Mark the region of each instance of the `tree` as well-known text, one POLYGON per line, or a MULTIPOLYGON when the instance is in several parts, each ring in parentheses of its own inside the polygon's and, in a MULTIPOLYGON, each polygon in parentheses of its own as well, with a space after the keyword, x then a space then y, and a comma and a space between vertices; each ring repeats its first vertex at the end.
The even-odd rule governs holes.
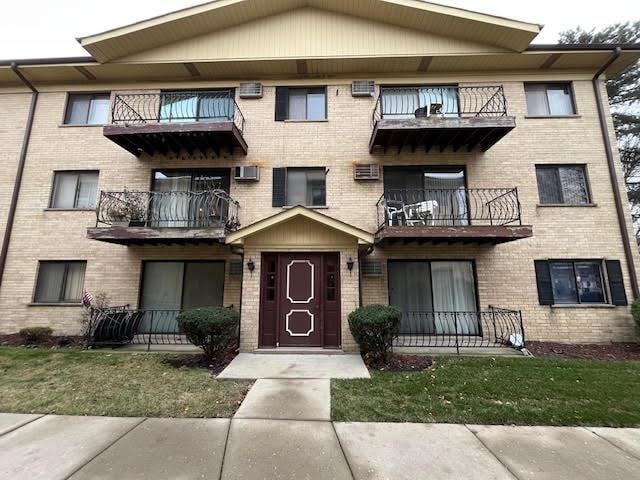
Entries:
MULTIPOLYGON (((628 187, 628 192, 633 211, 640 217, 640 63, 636 62, 628 67, 615 78, 608 80, 606 85, 610 103, 612 108, 613 118, 616 133, 625 177, 628 187)), ((586 30, 580 27, 560 33, 559 43, 567 44, 584 43, 640 43, 640 20, 610 25, 599 30, 586 30)))

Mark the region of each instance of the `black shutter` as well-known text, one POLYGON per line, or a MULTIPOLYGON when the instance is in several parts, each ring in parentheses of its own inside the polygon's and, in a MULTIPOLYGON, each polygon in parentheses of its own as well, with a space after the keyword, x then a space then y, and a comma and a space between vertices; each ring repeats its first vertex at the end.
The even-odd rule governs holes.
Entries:
POLYGON ((286 168, 273 168, 273 174, 272 207, 281 207, 285 205, 286 201, 286 168))
POLYGON ((607 271, 612 304, 618 306, 626 306, 628 303, 624 285, 621 264, 619 260, 606 260, 606 267, 607 271))
POLYGON ((289 87, 276 87, 275 114, 275 121, 283 121, 288 119, 289 99, 289 87))
POLYGON ((550 270, 549 262, 542 260, 534 260, 535 268, 539 302, 542 305, 553 305, 554 301, 550 270))

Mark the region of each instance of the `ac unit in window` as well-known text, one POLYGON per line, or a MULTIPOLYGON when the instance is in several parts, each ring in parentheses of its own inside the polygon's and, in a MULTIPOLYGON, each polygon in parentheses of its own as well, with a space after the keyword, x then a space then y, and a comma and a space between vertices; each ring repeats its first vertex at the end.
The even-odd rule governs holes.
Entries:
POLYGON ((240 98, 247 99, 254 99, 263 97, 263 85, 260 83, 240 83, 239 94, 240 98))
POLYGON ((375 92, 375 82, 372 80, 357 80, 352 82, 352 97, 372 97, 375 92))
POLYGON ((378 180, 380 177, 380 169, 379 165, 375 164, 368 164, 364 165, 354 165, 354 180, 378 180))
POLYGON ((259 181, 259 170, 260 170, 258 166, 242 166, 240 167, 235 167, 235 173, 234 177, 236 181, 259 181))

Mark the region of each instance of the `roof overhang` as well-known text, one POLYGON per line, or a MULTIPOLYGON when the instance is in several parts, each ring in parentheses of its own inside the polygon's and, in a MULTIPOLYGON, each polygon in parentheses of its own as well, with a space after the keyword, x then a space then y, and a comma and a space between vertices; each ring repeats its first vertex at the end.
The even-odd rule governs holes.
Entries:
POLYGON ((296 218, 301 217, 307 218, 320 224, 354 238, 361 245, 372 245, 374 242, 374 235, 368 232, 320 213, 314 210, 301 206, 296 206, 275 215, 266 218, 226 235, 225 244, 236 245, 242 245, 247 238, 296 218))
POLYGON ((313 7, 441 35, 492 45, 514 51, 523 51, 542 29, 541 25, 430 3, 419 0, 217 0, 208 3, 173 12, 129 25, 85 37, 78 38, 79 43, 96 59, 102 63, 215 31, 219 31, 257 19, 305 7, 313 7))

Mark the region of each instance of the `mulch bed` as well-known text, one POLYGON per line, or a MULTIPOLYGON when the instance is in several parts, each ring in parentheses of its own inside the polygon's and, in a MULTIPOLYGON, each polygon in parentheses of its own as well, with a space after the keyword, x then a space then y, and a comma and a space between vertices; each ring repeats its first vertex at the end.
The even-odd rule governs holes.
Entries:
POLYGON ((533 342, 527 342, 527 349, 536 357, 556 357, 592 359, 601 360, 640 360, 640 344, 634 343, 589 344, 569 344, 550 342, 533 342))
POLYGON ((368 358, 364 358, 366 365, 373 370, 395 372, 423 371, 429 368, 433 365, 433 359, 427 356, 413 355, 406 355, 392 354, 386 363, 384 361, 368 358))
POLYGON ((23 346, 33 348, 44 348, 67 347, 80 347, 85 345, 85 339, 81 336, 55 336, 33 343, 27 343, 23 337, 17 333, 15 334, 0 334, 0 346, 5 346, 16 347, 23 346))
POLYGON ((213 360, 209 360, 204 354, 183 354, 168 358, 163 362, 175 368, 194 368, 207 369, 215 376, 222 372, 238 353, 232 350, 213 360))

